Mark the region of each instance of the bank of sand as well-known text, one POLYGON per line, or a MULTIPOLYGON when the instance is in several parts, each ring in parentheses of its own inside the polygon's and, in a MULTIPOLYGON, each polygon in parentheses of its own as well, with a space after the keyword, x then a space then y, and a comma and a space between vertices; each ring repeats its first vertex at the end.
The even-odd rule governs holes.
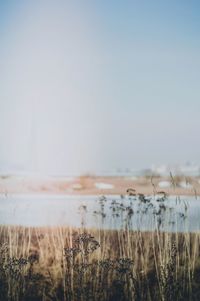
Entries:
POLYGON ((146 195, 151 195, 159 191, 163 191, 171 195, 200 195, 200 178, 195 177, 187 179, 184 177, 174 178, 174 180, 166 177, 115 177, 85 176, 69 178, 71 177, 53 177, 45 178, 17 176, 0 177, 0 194, 10 195, 11 194, 30 194, 55 194, 78 195, 103 195, 126 194, 129 188, 135 189, 135 193, 142 193, 146 195))

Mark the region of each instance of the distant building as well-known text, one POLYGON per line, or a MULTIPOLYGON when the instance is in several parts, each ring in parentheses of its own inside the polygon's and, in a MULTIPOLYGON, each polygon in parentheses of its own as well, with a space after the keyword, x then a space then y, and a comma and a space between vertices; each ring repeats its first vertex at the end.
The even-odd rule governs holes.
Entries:
POLYGON ((163 165, 155 166, 157 165, 152 165, 151 170, 152 173, 158 174, 162 176, 166 176, 170 174, 170 171, 173 175, 177 175, 194 176, 199 176, 200 174, 200 167, 196 164, 188 162, 187 163, 182 165, 180 164, 173 164, 163 165))

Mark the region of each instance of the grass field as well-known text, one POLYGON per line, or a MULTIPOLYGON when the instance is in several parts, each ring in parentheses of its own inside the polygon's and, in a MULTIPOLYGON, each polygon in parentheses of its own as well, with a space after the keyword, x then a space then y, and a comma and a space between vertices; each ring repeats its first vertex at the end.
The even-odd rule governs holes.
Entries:
POLYGON ((125 230, 114 231, 98 230, 92 229, 88 230, 63 227, 49 228, 30 228, 1 226, 0 233, 1 250, 0 265, 1 274, 0 281, 1 300, 106 300, 200 300, 200 233, 184 233, 145 232, 125 230))
MULTIPOLYGON (((157 197, 157 206, 148 198, 140 194, 136 197, 134 190, 128 191, 132 196, 129 204, 121 202, 111 201, 110 206, 110 214, 106 216, 104 206, 107 201, 105 197, 100 198, 99 202, 100 210, 94 213, 99 216, 103 223, 111 217, 122 225, 116 230, 108 230, 101 228, 90 228, 86 227, 89 216, 84 214, 85 206, 80 217, 82 228, 71 227, 40 227, 0 226, 0 300, 4 301, 43 300, 83 301, 90 300, 110 301, 149 300, 173 301, 180 300, 200 300, 200 232, 193 233, 187 232, 169 232, 163 231, 162 224, 166 224, 166 213, 173 210, 168 204, 166 195, 162 193, 157 197), (142 232, 139 227, 135 232, 131 227, 131 221, 135 214, 139 215, 141 223, 150 214, 158 226, 152 230, 142 232), (137 211, 132 210, 133 200, 138 202, 137 211)), ((187 221, 187 205, 183 203, 184 212, 178 214, 182 223, 187 221)))

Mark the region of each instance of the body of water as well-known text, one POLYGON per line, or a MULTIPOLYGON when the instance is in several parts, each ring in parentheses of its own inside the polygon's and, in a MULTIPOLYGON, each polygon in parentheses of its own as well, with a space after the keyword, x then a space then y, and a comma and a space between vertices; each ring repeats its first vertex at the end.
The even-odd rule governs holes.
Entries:
POLYGON ((187 196, 179 198, 175 197, 166 198, 160 197, 155 197, 143 198, 142 196, 136 197, 107 196, 103 197, 95 196, 52 196, 30 195, 10 195, 10 196, 0 196, 0 224, 5 225, 42 226, 57 226, 59 225, 93 227, 111 229, 118 229, 128 227, 135 230, 151 230, 157 228, 161 230, 174 231, 200 231, 200 198, 189 197, 187 196))

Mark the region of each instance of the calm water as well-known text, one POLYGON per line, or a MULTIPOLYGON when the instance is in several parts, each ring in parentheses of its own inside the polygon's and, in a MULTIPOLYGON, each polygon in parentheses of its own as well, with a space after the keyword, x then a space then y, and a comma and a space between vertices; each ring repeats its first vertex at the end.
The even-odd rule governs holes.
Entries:
POLYGON ((171 197, 165 200, 160 200, 154 197, 144 200, 140 200, 137 198, 114 196, 107 196, 104 198, 97 196, 52 196, 14 195, 12 196, 0 196, 0 224, 9 225, 40 226, 47 226, 64 225, 94 227, 113 229, 118 229, 128 227, 133 229, 148 230, 154 229, 158 226, 161 230, 176 231, 195 231, 200 230, 200 198, 188 197, 181 197, 181 201, 175 197, 171 197))

